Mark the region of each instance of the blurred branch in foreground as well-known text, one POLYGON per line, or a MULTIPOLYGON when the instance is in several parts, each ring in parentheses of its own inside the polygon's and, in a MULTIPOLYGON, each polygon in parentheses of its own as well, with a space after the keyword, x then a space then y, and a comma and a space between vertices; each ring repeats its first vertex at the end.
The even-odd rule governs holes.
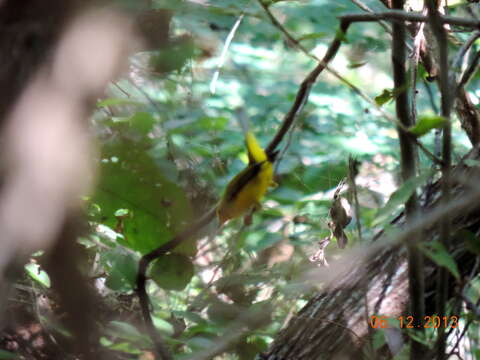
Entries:
MULTIPOLYGON (((45 54, 24 52, 18 56, 30 57, 30 61, 23 60, 26 83, 17 85, 18 98, 12 98, 12 110, 2 109, 2 114, 7 114, 2 131, 2 186, 0 194, 0 225, 3 234, 0 251, 0 269, 2 294, 9 288, 5 280, 6 272, 13 273, 25 263, 28 256, 34 251, 45 250, 51 261, 47 266, 55 288, 60 296, 60 303, 71 318, 67 323, 81 349, 76 349, 90 358, 86 333, 93 325, 89 307, 88 291, 83 277, 78 271, 72 248, 78 234, 77 225, 71 225, 81 221, 82 196, 87 195, 94 181, 94 147, 91 141, 87 120, 95 101, 103 92, 106 85, 126 67, 127 56, 135 43, 130 20, 116 11, 104 9, 100 10, 90 9, 71 17, 75 8, 73 1, 48 9, 52 16, 41 18, 43 12, 31 13, 32 9, 43 6, 32 2, 26 5, 24 14, 13 0, 2 4, 0 19, 12 21, 9 12, 19 12, 17 27, 28 29, 24 35, 33 37, 48 28, 49 37, 45 49, 52 49, 45 54)), ((2 57, 8 57, 12 48, 2 44, 2 57)), ((14 30, 12 25, 3 23, 2 28, 14 30)))

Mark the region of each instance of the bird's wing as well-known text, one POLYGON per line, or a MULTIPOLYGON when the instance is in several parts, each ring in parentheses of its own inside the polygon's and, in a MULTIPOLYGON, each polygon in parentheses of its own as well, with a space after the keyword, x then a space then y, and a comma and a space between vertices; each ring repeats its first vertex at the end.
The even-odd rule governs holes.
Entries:
POLYGON ((229 201, 235 198, 242 189, 253 179, 257 176, 261 168, 263 162, 261 163, 253 163, 249 165, 232 179, 232 180, 227 187, 226 192, 228 196, 226 200, 229 201))

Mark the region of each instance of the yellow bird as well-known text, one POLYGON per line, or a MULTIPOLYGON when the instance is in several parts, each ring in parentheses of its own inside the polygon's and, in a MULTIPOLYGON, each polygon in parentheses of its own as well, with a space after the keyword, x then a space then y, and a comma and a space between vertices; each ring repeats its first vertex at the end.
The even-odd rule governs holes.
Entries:
POLYGON ((243 130, 245 134, 245 139, 249 160, 247 167, 238 174, 229 182, 222 198, 217 208, 217 215, 221 225, 227 221, 257 210, 261 207, 260 202, 263 197, 266 193, 269 186, 274 186, 273 177, 273 163, 277 154, 276 152, 269 156, 259 144, 252 132, 248 130, 245 122, 240 121, 243 130))

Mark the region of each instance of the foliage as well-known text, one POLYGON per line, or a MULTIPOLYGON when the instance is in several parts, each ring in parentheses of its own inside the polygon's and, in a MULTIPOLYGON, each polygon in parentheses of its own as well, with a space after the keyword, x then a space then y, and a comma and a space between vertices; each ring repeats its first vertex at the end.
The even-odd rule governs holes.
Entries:
MULTIPOLYGON (((109 87, 106 97, 99 101, 92 121, 99 146, 99 178, 95 193, 86 200, 91 231, 79 241, 89 254, 89 263, 98 277, 103 278, 107 298, 133 294, 138 263, 141 256, 167 242, 214 206, 228 181, 244 167, 247 160, 241 130, 235 121, 236 109, 241 108, 248 114, 250 126, 263 145, 269 142, 292 104, 299 84, 316 62, 294 48, 271 23, 256 1, 213 0, 208 2, 153 0, 153 8, 172 10, 174 35, 188 35, 188 42, 174 44, 170 49, 136 54, 132 59, 131 72, 109 87), (219 67, 221 50, 229 33, 241 14, 245 15, 226 52, 225 62, 219 67), (218 80, 212 83, 217 70, 218 80)), ((220 230, 213 224, 167 256, 157 259, 149 273, 148 292, 151 296, 155 326, 161 331, 178 359, 210 347, 245 314, 260 306, 265 317, 254 324, 248 323, 249 330, 239 337, 224 358, 252 359, 268 346, 292 309, 299 309, 309 295, 292 289, 299 274, 315 266, 307 260, 316 250, 317 241, 329 235, 328 213, 335 188, 348 173, 348 156, 353 155, 361 164, 357 177, 360 200, 360 218, 346 228, 350 247, 359 244, 356 222, 362 223, 364 237, 373 234, 395 216, 408 198, 432 176, 429 159, 420 151, 421 174, 401 187, 398 182, 400 154, 394 125, 348 87, 330 74, 324 73, 313 87, 309 100, 283 145, 276 170, 277 187, 271 190, 250 226, 243 226, 241 220, 231 221, 220 230)), ((346 37, 342 49, 331 65, 385 110, 393 114, 395 94, 392 87, 389 52, 390 39, 377 24, 355 25, 346 37)), ((337 16, 358 10, 351 1, 308 0, 304 1, 271 1, 270 9, 309 52, 321 56, 337 31, 337 16)), ((134 322, 112 321, 106 324, 100 343, 107 349, 139 356, 153 344, 141 329, 141 321, 134 322)), ((424 115, 412 130, 433 153, 434 137, 432 130, 443 125, 444 117, 424 115)), ((418 112, 432 112, 438 105, 438 92, 419 75, 418 112), (435 94, 429 98, 427 88, 435 94)), ((433 261, 446 267, 458 278, 458 268, 447 251, 437 243, 423 249, 433 261)), ((453 121, 456 156, 466 152, 467 141, 458 123, 453 121)), ((48 287, 47 275, 32 263, 26 269, 33 279, 48 287)), ((334 245, 326 249, 327 258, 343 256, 334 245)), ((468 245, 479 254, 475 238, 468 245)), ((366 1, 375 9, 380 9, 380 2, 366 1)), ((383 338, 377 335, 374 344, 383 344, 383 338)), ((478 74, 470 86, 478 84, 478 74)), ((353 205, 351 194, 344 194, 353 205)))

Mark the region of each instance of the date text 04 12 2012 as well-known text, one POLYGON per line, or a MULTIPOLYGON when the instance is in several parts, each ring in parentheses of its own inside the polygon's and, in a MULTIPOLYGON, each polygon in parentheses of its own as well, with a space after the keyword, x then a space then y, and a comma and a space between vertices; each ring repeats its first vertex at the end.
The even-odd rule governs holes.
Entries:
POLYGON ((441 317, 436 315, 432 316, 424 316, 424 318, 419 321, 412 316, 401 316, 393 319, 382 316, 376 316, 374 315, 370 317, 368 324, 373 328, 389 328, 389 319, 391 323, 395 319, 398 321, 398 325, 394 325, 395 327, 404 328, 440 328, 440 327, 447 328, 456 328, 458 324, 459 317, 454 315, 450 316, 443 316, 441 317))

